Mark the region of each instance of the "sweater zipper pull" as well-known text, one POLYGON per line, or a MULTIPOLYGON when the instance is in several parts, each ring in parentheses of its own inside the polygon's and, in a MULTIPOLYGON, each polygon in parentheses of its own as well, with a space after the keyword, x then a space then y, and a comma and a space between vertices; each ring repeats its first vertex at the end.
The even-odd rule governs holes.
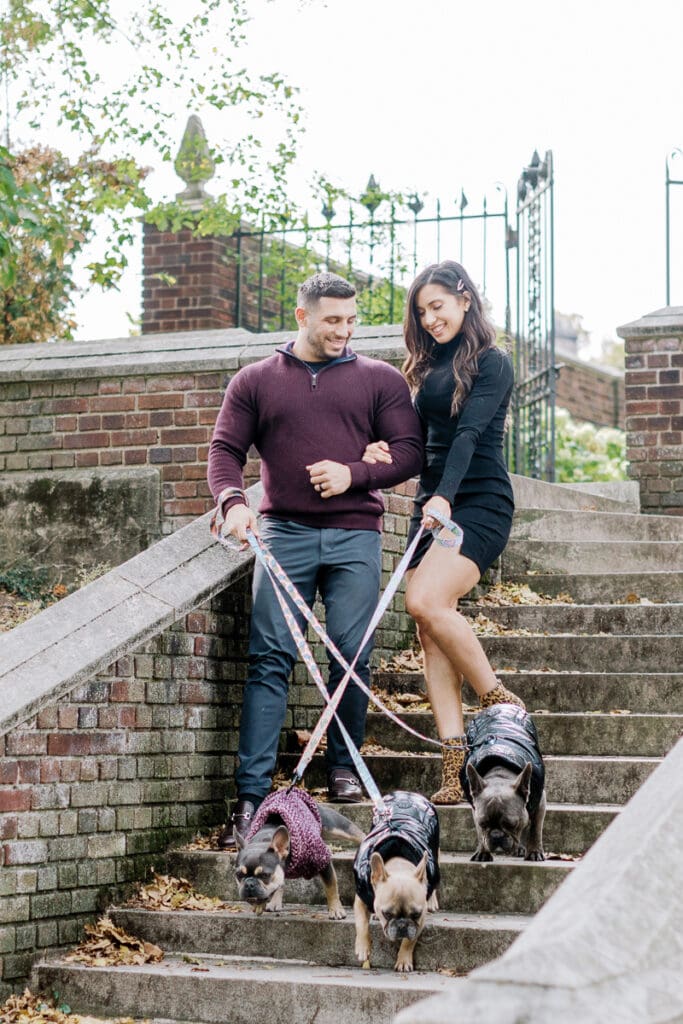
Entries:
POLYGON ((312 389, 316 389, 317 387, 318 374, 314 372, 311 376, 311 383, 312 389))

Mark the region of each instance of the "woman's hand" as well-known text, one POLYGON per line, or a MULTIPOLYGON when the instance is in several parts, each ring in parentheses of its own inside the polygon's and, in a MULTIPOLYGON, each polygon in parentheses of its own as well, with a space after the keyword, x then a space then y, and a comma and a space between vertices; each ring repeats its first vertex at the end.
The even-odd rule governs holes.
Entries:
POLYGON ((431 530, 441 525, 437 519, 430 515, 430 510, 433 509, 447 519, 451 519, 451 505, 446 499, 440 496, 433 496, 426 501, 423 510, 422 522, 426 530, 431 530))
POLYGON ((384 463, 391 464, 393 460, 390 453, 389 446, 385 441, 381 440, 367 445, 361 460, 369 464, 384 463))

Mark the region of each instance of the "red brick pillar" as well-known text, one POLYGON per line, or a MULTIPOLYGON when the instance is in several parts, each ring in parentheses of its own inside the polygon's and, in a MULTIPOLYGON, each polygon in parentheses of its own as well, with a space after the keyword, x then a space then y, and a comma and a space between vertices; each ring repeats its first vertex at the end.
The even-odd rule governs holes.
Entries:
POLYGON ((215 236, 194 237, 188 229, 177 233, 162 231, 150 224, 145 224, 143 236, 143 301, 142 334, 187 331, 232 327, 237 325, 235 239, 215 236))
POLYGON ((683 307, 666 307, 618 329, 618 333, 625 341, 625 406, 629 476, 639 481, 641 510, 648 513, 683 515, 683 311, 683 307))

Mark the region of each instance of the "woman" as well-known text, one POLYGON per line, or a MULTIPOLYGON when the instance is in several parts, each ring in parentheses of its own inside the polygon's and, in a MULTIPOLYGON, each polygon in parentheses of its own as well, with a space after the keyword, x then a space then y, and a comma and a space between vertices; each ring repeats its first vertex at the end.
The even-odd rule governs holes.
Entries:
MULTIPOLYGON (((410 526, 409 541, 415 536, 421 522, 426 527, 407 573, 406 608, 416 622, 423 651, 426 686, 440 738, 444 741, 441 788, 430 798, 436 804, 452 804, 465 799, 458 776, 465 754, 461 688, 465 677, 479 696, 482 709, 499 702, 524 703, 498 681, 470 624, 457 610, 458 600, 470 591, 503 550, 508 540, 514 508, 513 493, 503 454, 505 420, 513 386, 511 357, 495 345, 495 331, 485 315, 477 289, 462 266, 452 260, 429 266, 416 277, 408 294, 404 328, 408 354, 402 369, 410 386, 423 428, 426 456, 410 526), (455 520, 465 533, 460 549, 448 545, 452 535, 445 528, 432 535, 439 523, 430 510, 455 520)), ((389 448, 382 440, 366 448, 365 461, 389 461, 389 448)))

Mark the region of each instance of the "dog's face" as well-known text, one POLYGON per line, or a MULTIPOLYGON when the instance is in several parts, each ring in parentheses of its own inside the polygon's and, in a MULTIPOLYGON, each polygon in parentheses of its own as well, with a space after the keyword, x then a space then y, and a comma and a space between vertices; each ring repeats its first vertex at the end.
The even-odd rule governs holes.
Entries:
POLYGON ((497 851, 513 855, 517 853, 522 844, 524 834, 529 824, 528 803, 532 766, 529 762, 518 776, 504 768, 496 768, 481 777, 472 764, 467 763, 467 775, 472 796, 474 821, 480 846, 491 855, 497 851))
POLYGON ((374 894, 374 909, 386 938, 393 940, 402 939, 415 940, 423 929, 427 910, 427 883, 426 879, 427 855, 425 854, 417 867, 400 857, 391 858, 385 863, 380 854, 375 851, 371 857, 371 882, 374 894))
POLYGON ((261 912, 276 892, 284 887, 285 877, 285 864, 290 848, 289 832, 285 826, 279 826, 273 833, 264 835, 263 831, 259 832, 248 842, 236 833, 238 851, 235 868, 235 876, 239 891, 239 898, 253 905, 257 912, 261 912))

